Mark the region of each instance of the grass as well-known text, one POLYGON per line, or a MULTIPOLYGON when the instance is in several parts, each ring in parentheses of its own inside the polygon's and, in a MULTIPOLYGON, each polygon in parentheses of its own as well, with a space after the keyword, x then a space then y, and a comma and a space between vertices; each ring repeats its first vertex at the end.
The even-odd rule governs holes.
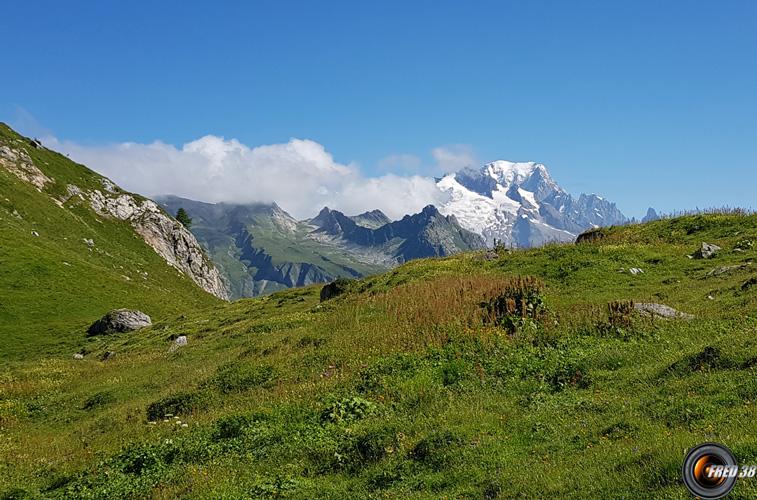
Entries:
MULTIPOLYGON (((521 497, 610 498, 688 498, 679 473, 686 449, 710 439, 729 445, 744 464, 757 462, 755 407, 757 396, 757 287, 744 287, 757 273, 750 265, 719 276, 707 276, 714 267, 752 262, 757 249, 742 242, 757 241, 757 215, 705 214, 603 230, 603 237, 591 243, 506 252, 492 262, 475 253, 411 262, 391 272, 356 281, 344 295, 321 303, 318 287, 287 290, 265 297, 166 313, 148 330, 86 340, 84 330, 66 334, 87 349, 84 360, 72 360, 66 350, 42 352, 22 343, 23 355, 0 370, 0 492, 58 498, 150 497, 231 498, 283 497, 300 498, 500 498, 521 497), (519 289, 537 295, 540 313, 524 317, 518 301, 497 310, 512 322, 493 321, 485 305, 502 293, 517 298, 519 289), (654 320, 628 312, 630 302, 660 302, 695 316, 693 320, 654 320), (705 240, 723 248, 709 261, 687 258, 705 240), (172 339, 187 334, 188 345, 169 352, 172 339), (105 350, 117 353, 110 361, 99 361, 105 350), (630 267, 642 268, 643 274, 631 275, 630 267)), ((744 499, 757 493, 756 481, 740 480, 731 496, 744 499)), ((44 307, 56 308, 57 300, 49 296, 44 307)))
POLYGON ((83 346, 80 332, 110 309, 122 307, 140 309, 158 320, 184 310, 201 309, 212 306, 218 301, 194 285, 190 280, 168 265, 134 231, 127 222, 99 218, 77 196, 60 205, 55 200, 66 192, 66 184, 75 184, 81 188, 102 189, 102 177, 56 153, 30 146, 28 141, 0 123, 0 144, 27 151, 36 164, 54 181, 41 193, 0 166, 0 305, 0 360, 7 361, 41 355, 70 356, 83 346), (94 241, 92 249, 85 243, 85 239, 94 241))

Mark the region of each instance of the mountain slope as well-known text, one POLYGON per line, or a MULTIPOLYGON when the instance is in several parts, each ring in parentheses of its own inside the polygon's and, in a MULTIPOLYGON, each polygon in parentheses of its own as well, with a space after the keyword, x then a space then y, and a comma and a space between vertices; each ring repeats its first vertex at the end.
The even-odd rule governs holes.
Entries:
POLYGON ((286 288, 330 281, 340 277, 354 278, 384 271, 411 259, 432 256, 443 256, 484 246, 481 238, 461 228, 453 218, 443 216, 433 207, 428 207, 420 213, 392 222, 380 211, 369 212, 353 217, 325 208, 311 220, 297 221, 275 204, 210 204, 171 196, 159 197, 159 201, 171 214, 184 207, 193 219, 191 230, 208 250, 230 284, 234 297, 251 297, 286 288))
POLYGON ((211 305, 216 300, 197 285, 222 295, 224 291, 218 273, 204 256, 194 237, 169 218, 150 201, 122 191, 108 180, 0 124, 0 287, 0 357, 10 357, 33 345, 41 352, 59 349, 79 341, 86 327, 109 309, 120 307, 139 308, 159 319, 167 313, 211 305))
POLYGON ((193 219, 191 230, 205 247, 228 281, 234 297, 246 297, 269 293, 281 289, 329 281, 339 277, 355 277, 378 272, 387 269, 382 262, 366 258, 360 259, 326 238, 313 238, 310 233, 314 230, 308 223, 296 220, 275 204, 211 204, 170 196, 158 198, 161 205, 173 214, 182 206, 193 219))
POLYGON ((391 221, 384 213, 379 210, 371 210, 373 211, 368 211, 350 218, 358 224, 358 225, 372 229, 377 229, 391 222, 391 221))
POLYGON ((451 198, 439 208, 442 213, 455 216, 463 227, 484 237, 490 247, 496 241, 510 247, 531 247, 554 241, 563 242, 573 241, 579 233, 591 227, 608 226, 628 223, 627 219, 615 205, 596 195, 581 195, 577 200, 557 185, 544 165, 532 162, 509 162, 500 160, 485 165, 479 169, 467 168, 439 179, 436 185, 451 198))
POLYGON ((479 236, 461 228, 454 217, 443 216, 434 206, 430 205, 417 214, 405 215, 402 220, 387 223, 374 229, 358 224, 353 217, 346 216, 340 212, 324 208, 310 223, 318 228, 316 232, 339 238, 346 242, 363 247, 372 247, 381 249, 398 263, 417 258, 436 256, 447 256, 465 250, 484 248, 484 242, 479 236))
MULTIPOLYGON (((320 303, 318 286, 289 290, 167 318, 150 329, 105 338, 80 361, 28 351, 29 360, 0 368, 0 420, 2 424, 0 496, 68 498, 266 498, 688 498, 680 477, 686 450, 705 441, 721 442, 731 448, 741 464, 755 462, 757 375, 757 216, 712 214, 605 229, 590 243, 557 245, 507 252, 490 261, 477 251, 440 259, 415 259, 385 274, 360 280, 342 297, 320 303), (511 286, 521 291, 537 282, 529 302, 547 308, 540 320, 515 318, 499 323, 487 318, 481 304, 511 286), (656 320, 636 313, 612 315, 610 302, 663 303, 691 315, 694 319, 656 320), (723 247, 712 259, 688 259, 704 240, 723 247), (187 344, 171 352, 171 337, 187 335, 187 344), (98 361, 106 350, 118 353, 111 361, 98 361)), ((739 479, 733 494, 737 498, 755 497, 757 482, 739 479)))

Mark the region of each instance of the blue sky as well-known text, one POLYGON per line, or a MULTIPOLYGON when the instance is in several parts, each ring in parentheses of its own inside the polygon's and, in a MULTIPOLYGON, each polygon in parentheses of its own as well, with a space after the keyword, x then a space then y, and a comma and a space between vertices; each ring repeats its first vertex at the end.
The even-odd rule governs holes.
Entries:
POLYGON ((730 0, 719 2, 664 1, 578 1, 554 1, 250 2, 12 2, 3 6, 3 47, 0 62, 0 119, 32 135, 50 135, 84 148, 127 142, 150 143, 157 140, 179 146, 209 134, 237 139, 247 146, 287 143, 291 138, 309 139, 323 145, 340 165, 354 164, 366 176, 440 173, 431 150, 443 147, 466 151, 482 162, 496 159, 531 160, 546 163, 555 179, 571 193, 597 192, 615 201, 626 214, 640 216, 649 204, 664 211, 726 204, 756 207, 757 156, 757 2, 730 0))

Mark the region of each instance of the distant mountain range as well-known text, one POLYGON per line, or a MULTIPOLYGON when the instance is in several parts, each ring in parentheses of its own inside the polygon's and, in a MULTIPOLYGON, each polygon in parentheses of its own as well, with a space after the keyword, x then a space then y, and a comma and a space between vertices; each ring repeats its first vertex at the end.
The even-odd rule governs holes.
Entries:
POLYGON ((329 281, 339 277, 357 277, 384 271, 411 259, 434 256, 442 256, 486 246, 482 237, 460 227, 454 216, 443 216, 434 206, 427 206, 422 212, 393 221, 377 210, 353 216, 325 208, 313 219, 298 221, 275 204, 212 204, 171 196, 156 199, 169 213, 176 213, 180 207, 185 209, 193 219, 191 230, 207 250, 227 281, 233 297, 249 297, 268 293, 285 288, 329 281))
POLYGON ((438 188, 447 195, 447 200, 439 208, 429 205, 419 213, 392 222, 380 209, 352 216, 325 207, 312 219, 296 220, 276 204, 212 204, 171 196, 156 198, 162 207, 174 215, 182 207, 194 218, 191 230, 206 249, 224 276, 233 297, 249 297, 268 293, 285 288, 329 281, 339 277, 357 277, 385 271, 411 259, 452 254, 499 244, 509 247, 530 247, 552 242, 573 242, 578 234, 591 227, 627 224, 628 220, 614 204, 596 195, 581 195, 576 199, 556 184, 543 164, 496 161, 477 169, 468 168, 436 180, 438 188))
POLYGON ((573 241, 578 234, 591 227, 626 224, 628 220, 614 204, 595 194, 588 195, 582 194, 576 199, 560 187, 552 178, 544 165, 532 162, 512 162, 499 160, 485 165, 479 169, 469 168, 445 176, 437 181, 437 187, 449 195, 449 200, 440 207, 440 213, 455 216, 462 227, 480 235, 492 246, 496 241, 508 247, 532 247, 555 241, 562 242, 573 241))

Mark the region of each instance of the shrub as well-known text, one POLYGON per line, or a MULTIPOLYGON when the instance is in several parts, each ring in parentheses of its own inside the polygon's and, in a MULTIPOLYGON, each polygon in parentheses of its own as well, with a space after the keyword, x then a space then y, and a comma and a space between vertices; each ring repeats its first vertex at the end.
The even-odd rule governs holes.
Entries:
POLYGON ((321 414, 321 421, 327 423, 339 423, 359 420, 375 412, 376 408, 375 403, 359 397, 352 397, 338 400, 332 403, 325 408, 321 414))
POLYGON ((218 369, 214 377, 205 382, 204 386, 209 386, 214 388, 225 394, 244 392, 245 391, 257 387, 269 387, 275 378, 273 367, 262 365, 258 365, 248 362, 242 362, 240 363, 233 363, 225 365, 218 369))
POLYGON ((179 392, 150 404, 147 409, 147 418, 152 421, 164 418, 167 414, 178 415, 183 415, 190 414, 196 411, 208 408, 209 401, 206 394, 197 392, 179 392))

